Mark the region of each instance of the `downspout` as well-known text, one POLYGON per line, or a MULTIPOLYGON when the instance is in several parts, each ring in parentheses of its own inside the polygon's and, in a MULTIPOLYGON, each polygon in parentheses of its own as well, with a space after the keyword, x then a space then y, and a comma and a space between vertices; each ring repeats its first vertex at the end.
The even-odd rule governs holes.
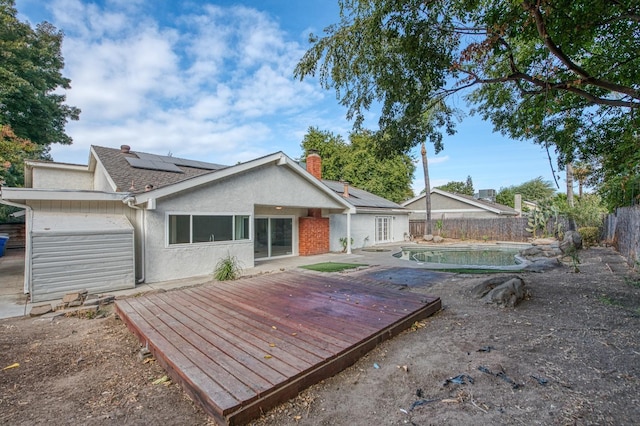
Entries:
POLYGON ((141 241, 141 277, 136 280, 136 284, 140 284, 145 282, 146 268, 146 237, 147 233, 146 224, 146 209, 141 208, 134 205, 135 197, 129 196, 122 201, 129 207, 136 210, 142 211, 142 231, 143 233, 141 241))
POLYGON ((351 211, 347 211, 347 240, 346 253, 348 254, 352 254, 351 245, 351 211))
POLYGON ((27 215, 25 222, 26 222, 25 237, 25 258, 24 275, 23 294, 30 294, 31 274, 31 235, 33 216, 33 211, 30 206, 12 202, 10 201, 0 199, 0 203, 11 206, 25 209, 27 215))

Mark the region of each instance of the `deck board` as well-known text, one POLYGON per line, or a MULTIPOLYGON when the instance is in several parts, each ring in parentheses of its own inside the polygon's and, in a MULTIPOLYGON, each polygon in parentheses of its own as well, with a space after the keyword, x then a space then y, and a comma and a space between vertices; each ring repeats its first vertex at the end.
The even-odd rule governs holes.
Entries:
POLYGON ((116 310, 129 328, 151 351, 173 380, 179 383, 219 424, 244 424, 272 407, 293 397, 303 389, 343 370, 381 342, 403 331, 416 321, 427 317, 442 308, 440 299, 381 287, 370 281, 365 282, 354 277, 296 272, 286 272, 227 282, 217 282, 206 285, 116 301, 116 310))

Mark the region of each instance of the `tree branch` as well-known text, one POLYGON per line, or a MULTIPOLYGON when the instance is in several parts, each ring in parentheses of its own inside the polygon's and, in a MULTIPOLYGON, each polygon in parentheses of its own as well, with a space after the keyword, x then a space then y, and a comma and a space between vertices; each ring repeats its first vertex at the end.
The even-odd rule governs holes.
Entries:
MULTIPOLYGON (((578 82, 584 83, 603 88, 610 91, 624 94, 634 99, 640 100, 640 93, 632 88, 605 81, 597 78, 591 75, 585 70, 576 64, 563 52, 561 48, 554 43, 551 37, 548 33, 541 13, 537 6, 531 4, 525 0, 522 3, 523 8, 531 14, 535 21, 538 33, 548 50, 562 62, 569 70, 582 77, 578 82)), ((589 94, 593 99, 602 99, 604 104, 611 105, 626 106, 626 103, 621 104, 615 103, 619 101, 598 98, 589 94)), ((582 91, 584 94, 589 92, 582 91)))

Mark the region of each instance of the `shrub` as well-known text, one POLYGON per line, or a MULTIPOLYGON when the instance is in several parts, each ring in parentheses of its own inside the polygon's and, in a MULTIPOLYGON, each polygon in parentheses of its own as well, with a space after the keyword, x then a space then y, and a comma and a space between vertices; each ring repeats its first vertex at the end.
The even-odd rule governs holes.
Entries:
POLYGON ((597 227, 582 227, 577 229, 582 238, 583 244, 587 247, 599 244, 600 236, 600 229, 597 227))
POLYGON ((214 272, 214 278, 219 281, 233 280, 238 279, 242 272, 242 268, 239 266, 239 262, 237 258, 229 254, 225 257, 220 259, 216 265, 214 272))

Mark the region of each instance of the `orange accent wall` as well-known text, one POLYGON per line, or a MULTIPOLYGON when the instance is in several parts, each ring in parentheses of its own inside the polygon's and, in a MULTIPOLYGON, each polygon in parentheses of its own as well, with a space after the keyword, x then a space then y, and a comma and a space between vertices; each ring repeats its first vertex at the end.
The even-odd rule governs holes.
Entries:
POLYGON ((305 217, 299 217, 299 256, 306 256, 327 253, 329 252, 329 218, 305 217))

